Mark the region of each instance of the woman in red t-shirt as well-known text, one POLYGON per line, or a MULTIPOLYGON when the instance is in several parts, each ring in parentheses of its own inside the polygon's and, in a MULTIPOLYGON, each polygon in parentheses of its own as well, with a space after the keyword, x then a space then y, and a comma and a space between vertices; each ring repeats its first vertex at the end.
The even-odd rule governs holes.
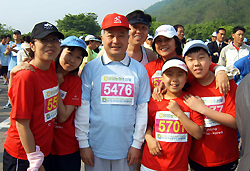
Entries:
POLYGON ((55 64, 53 61, 59 53, 60 49, 60 44, 59 40, 64 38, 63 34, 59 32, 55 26, 47 22, 42 22, 35 25, 31 33, 32 42, 31 43, 31 48, 34 53, 33 57, 30 63, 35 72, 28 70, 22 70, 16 73, 16 74, 13 78, 11 87, 8 94, 12 104, 12 110, 10 114, 10 119, 11 123, 4 145, 3 168, 4 171, 16 170, 16 168, 21 171, 31 170, 48 171, 50 170, 50 154, 53 137, 53 127, 55 118, 57 114, 58 96, 59 90, 55 68, 55 64))

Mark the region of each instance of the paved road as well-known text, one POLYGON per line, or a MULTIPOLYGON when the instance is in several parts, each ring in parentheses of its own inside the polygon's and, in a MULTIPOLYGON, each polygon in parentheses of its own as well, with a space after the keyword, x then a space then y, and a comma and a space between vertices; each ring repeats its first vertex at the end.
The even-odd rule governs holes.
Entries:
POLYGON ((6 137, 5 133, 8 129, 9 123, 8 119, 10 114, 11 109, 3 109, 3 107, 6 103, 8 99, 7 94, 7 86, 5 85, 3 85, 3 80, 4 79, 0 78, 0 88, 3 90, 0 93, 0 170, 3 170, 3 159, 2 161, 3 155, 3 145, 6 137))

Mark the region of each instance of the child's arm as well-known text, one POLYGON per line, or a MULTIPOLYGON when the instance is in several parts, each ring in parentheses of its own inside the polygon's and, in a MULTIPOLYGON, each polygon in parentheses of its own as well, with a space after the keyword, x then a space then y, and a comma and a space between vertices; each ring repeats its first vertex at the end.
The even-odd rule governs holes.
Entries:
POLYGON ((169 105, 167 107, 173 114, 177 116, 187 132, 192 136, 197 139, 200 139, 202 136, 204 127, 203 125, 201 126, 198 125, 188 118, 180 108, 177 102, 173 100, 170 100, 169 105))
POLYGON ((30 122, 30 120, 26 119, 17 119, 16 121, 16 125, 19 135, 21 142, 27 155, 30 165, 28 169, 35 170, 43 171, 45 170, 43 166, 42 165, 44 158, 44 156, 39 147, 35 145, 35 142, 33 134, 29 126, 30 122))
POLYGON ((150 154, 156 156, 161 156, 162 154, 160 150, 162 150, 160 144, 152 135, 152 127, 148 125, 147 128, 145 135, 145 139, 147 142, 147 143, 149 150, 150 154))
POLYGON ((59 93, 58 102, 58 108, 57 113, 58 111, 57 120, 60 124, 61 123, 65 122, 68 118, 75 108, 77 106, 71 105, 64 105, 61 95, 61 93, 59 93))
POLYGON ((229 114, 216 111, 210 108, 205 105, 200 97, 196 96, 188 95, 190 96, 186 95, 184 97, 184 102, 187 106, 193 110, 198 112, 221 124, 232 128, 237 129, 237 127, 235 119, 232 115, 229 114))

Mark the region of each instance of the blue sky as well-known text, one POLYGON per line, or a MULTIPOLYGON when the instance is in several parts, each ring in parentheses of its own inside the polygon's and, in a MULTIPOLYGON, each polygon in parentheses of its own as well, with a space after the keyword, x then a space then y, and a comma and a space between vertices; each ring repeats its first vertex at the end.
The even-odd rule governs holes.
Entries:
POLYGON ((93 12, 98 15, 98 21, 100 25, 106 14, 113 13, 115 12, 121 14, 125 15, 130 12, 136 9, 144 10, 154 3, 161 1, 161 0, 107 0, 71 0, 24 0, 6 0, 1 2, 1 6, 0 23, 11 27, 15 29, 19 29, 23 33, 27 33, 32 30, 33 26, 37 23, 43 21, 48 21, 54 24, 56 24, 55 20, 62 19, 67 14, 77 14, 82 13, 93 12))

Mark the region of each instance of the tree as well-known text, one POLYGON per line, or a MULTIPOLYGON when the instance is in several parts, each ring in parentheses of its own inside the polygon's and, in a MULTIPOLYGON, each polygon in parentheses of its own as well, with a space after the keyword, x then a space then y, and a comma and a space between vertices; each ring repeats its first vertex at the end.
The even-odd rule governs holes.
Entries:
POLYGON ((93 35, 100 35, 100 27, 97 21, 97 17, 99 17, 94 13, 89 13, 83 14, 85 13, 81 13, 77 15, 68 14, 62 19, 60 19, 56 20, 57 24, 58 30, 62 32, 66 38, 67 37, 73 35, 77 36, 78 37, 84 35, 92 34, 93 35))
POLYGON ((152 21, 151 26, 149 30, 149 34, 153 36, 154 36, 155 30, 160 26, 164 24, 163 22, 156 21, 156 17, 153 17, 152 15, 152 21))
POLYGON ((0 35, 6 34, 5 35, 9 34, 12 35, 14 31, 14 29, 10 27, 7 27, 6 24, 1 24, 0 22, 0 35))

